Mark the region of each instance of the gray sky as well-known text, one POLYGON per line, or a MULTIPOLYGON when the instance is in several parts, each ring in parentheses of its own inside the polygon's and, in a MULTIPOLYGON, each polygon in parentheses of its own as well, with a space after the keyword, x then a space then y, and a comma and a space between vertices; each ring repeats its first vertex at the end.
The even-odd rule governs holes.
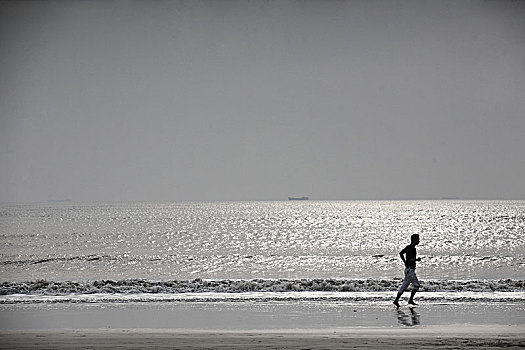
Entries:
POLYGON ((286 199, 290 195, 324 199, 519 198, 525 199, 525 1, 120 1, 0 1, 0 201, 36 201, 68 198, 85 201, 286 199))

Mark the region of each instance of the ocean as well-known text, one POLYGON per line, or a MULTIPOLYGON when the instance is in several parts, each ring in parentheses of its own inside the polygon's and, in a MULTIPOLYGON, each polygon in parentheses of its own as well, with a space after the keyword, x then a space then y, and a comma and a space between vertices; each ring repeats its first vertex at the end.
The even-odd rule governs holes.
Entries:
POLYGON ((265 201, 134 203, 86 203, 66 202, 0 205, 0 304, 8 305, 25 304, 88 303, 92 304, 186 302, 256 302, 260 301, 311 302, 391 303, 403 276, 403 264, 397 253, 410 242, 410 234, 419 233, 421 240, 417 253, 422 259, 417 268, 421 289, 417 297, 429 303, 500 302, 523 306, 525 299, 525 201, 265 201))

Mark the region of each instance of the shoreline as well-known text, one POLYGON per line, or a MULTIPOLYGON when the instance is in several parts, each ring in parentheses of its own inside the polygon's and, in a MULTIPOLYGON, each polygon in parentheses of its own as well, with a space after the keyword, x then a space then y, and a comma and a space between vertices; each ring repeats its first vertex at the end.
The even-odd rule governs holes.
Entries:
POLYGON ((525 325, 525 303, 452 303, 446 304, 421 302, 417 308, 404 306, 396 309, 390 302, 363 302, 302 300, 278 302, 274 301, 199 302, 135 303, 24 304, 0 305, 0 331, 9 331, 37 329, 199 329, 204 331, 225 330, 239 331, 258 329, 276 330, 285 329, 343 329, 378 328, 382 329, 414 327, 416 329, 434 326, 467 325, 472 324, 483 325, 525 325))
POLYGON ((217 349, 306 349, 334 349, 345 348, 372 349, 380 347, 384 349, 395 349, 409 345, 414 348, 425 349, 442 349, 472 347, 487 349, 493 349, 514 347, 521 348, 525 347, 525 326, 481 325, 467 325, 429 326, 413 328, 352 328, 312 329, 290 329, 218 330, 180 329, 48 329, 0 331, 0 349, 39 349, 48 348, 63 349, 112 348, 117 347, 122 349, 143 348, 157 348, 194 349, 198 348, 217 349))
POLYGON ((525 320, 524 305, 515 303, 491 305, 479 304, 425 305, 415 308, 403 308, 395 310, 390 305, 310 303, 241 303, 106 304, 92 305, 3 305, 0 309, 0 349, 204 349, 380 349, 384 350, 406 348, 431 349, 444 349, 474 347, 482 349, 525 348, 525 320))

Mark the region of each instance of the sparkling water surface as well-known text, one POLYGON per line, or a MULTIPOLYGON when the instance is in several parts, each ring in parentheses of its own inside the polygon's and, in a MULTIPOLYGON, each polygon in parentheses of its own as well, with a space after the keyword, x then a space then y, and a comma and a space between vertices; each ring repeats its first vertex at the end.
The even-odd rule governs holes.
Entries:
POLYGON ((397 253, 409 243, 410 234, 419 233, 422 239, 417 253, 424 259, 417 268, 420 279, 523 279, 525 263, 525 201, 293 201, 253 202, 118 203, 74 203, 0 204, 0 280, 5 281, 23 281, 41 279, 57 281, 117 280, 130 279, 169 280, 177 279, 336 278, 390 279, 402 277, 403 265, 397 253))

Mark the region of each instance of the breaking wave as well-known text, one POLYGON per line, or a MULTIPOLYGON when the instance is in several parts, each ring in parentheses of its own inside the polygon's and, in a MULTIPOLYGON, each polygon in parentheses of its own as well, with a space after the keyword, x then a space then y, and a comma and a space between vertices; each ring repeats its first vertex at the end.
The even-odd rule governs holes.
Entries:
MULTIPOLYGON (((400 284, 400 279, 383 280, 375 279, 358 280, 342 279, 261 279, 243 280, 233 279, 211 280, 205 279, 156 281, 137 279, 126 279, 124 280, 101 280, 80 282, 76 281, 53 281, 43 280, 19 282, 0 282, 0 295, 11 295, 15 294, 57 296, 72 294, 159 294, 206 293, 286 292, 387 292, 396 291, 400 284)), ((525 280, 507 280, 430 280, 422 281, 421 292, 525 292, 525 280)))

